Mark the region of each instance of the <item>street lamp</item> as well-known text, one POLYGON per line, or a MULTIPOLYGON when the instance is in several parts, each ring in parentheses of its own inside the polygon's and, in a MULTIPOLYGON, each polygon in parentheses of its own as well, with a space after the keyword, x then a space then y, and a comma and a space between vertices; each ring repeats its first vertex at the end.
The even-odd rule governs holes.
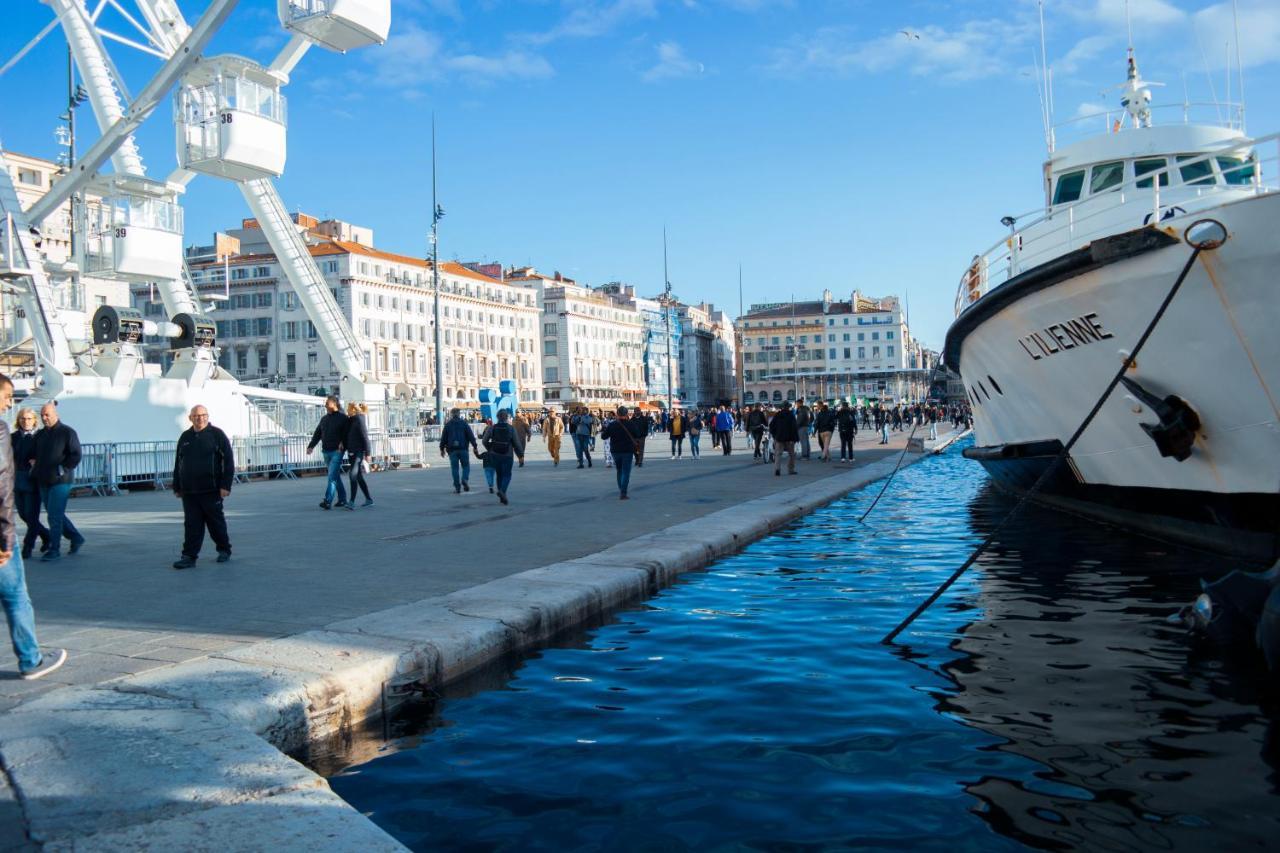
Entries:
POLYGON ((434 326, 433 338, 434 344, 435 404, 436 425, 444 425, 443 395, 443 364, 441 318, 440 286, 438 270, 438 224, 445 214, 437 199, 436 142, 434 113, 432 119, 432 227, 429 239, 432 256, 432 267, 434 326))

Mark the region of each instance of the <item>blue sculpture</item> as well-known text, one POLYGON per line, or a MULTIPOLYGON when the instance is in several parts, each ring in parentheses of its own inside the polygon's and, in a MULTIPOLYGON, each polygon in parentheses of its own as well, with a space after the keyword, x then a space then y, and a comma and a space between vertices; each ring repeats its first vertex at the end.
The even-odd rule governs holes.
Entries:
POLYGON ((505 379, 499 381, 499 389, 496 393, 493 389, 480 389, 478 393, 482 418, 496 422, 498 411, 506 409, 513 418, 517 412, 519 402, 516 381, 512 379, 505 379))

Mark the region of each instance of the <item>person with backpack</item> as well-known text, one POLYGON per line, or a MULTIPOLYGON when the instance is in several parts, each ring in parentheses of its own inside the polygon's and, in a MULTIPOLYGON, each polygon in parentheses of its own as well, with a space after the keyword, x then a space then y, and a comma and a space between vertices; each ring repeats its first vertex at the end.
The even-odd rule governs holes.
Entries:
POLYGON ((497 412, 497 422, 486 429, 480 440, 486 449, 487 461, 491 461, 497 479, 497 495, 500 502, 505 505, 509 503, 507 493, 511 480, 515 458, 524 454, 524 443, 519 433, 510 422, 510 411, 502 409, 497 412))
POLYGON ((584 408, 571 420, 572 438, 579 469, 584 468, 584 458, 587 467, 592 467, 591 444, 596 426, 596 420, 589 410, 584 408))
POLYGON ((461 416, 460 409, 455 408, 450 411, 450 417, 442 428, 439 446, 441 457, 448 456, 450 468, 456 494, 469 490, 470 459, 468 453, 468 447, 479 455, 475 436, 470 426, 461 416))
POLYGON ((781 410, 775 414, 769 423, 768 430, 771 437, 777 446, 774 456, 775 466, 775 476, 780 476, 783 453, 788 454, 788 472, 791 476, 797 473, 795 468, 796 458, 796 446, 799 436, 799 431, 796 415, 792 412, 790 401, 783 401, 781 410))
POLYGON ((647 430, 647 425, 637 418, 628 417, 628 408, 620 405, 617 411, 618 417, 607 425, 600 436, 608 442, 610 453, 614 461, 616 469, 616 479, 620 494, 620 500, 629 500, 628 493, 630 477, 639 447, 637 436, 638 430, 647 430))

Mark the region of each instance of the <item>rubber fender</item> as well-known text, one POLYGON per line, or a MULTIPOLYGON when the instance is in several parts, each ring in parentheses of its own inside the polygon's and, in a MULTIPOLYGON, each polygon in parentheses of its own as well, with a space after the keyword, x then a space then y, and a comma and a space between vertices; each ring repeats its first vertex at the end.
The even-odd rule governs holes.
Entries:
POLYGON ((1266 603, 1274 587, 1264 573, 1253 573, 1234 570, 1219 580, 1202 584, 1203 590, 1212 600, 1213 617, 1205 632, 1212 641, 1223 646, 1230 646, 1247 642, 1255 636, 1266 603))

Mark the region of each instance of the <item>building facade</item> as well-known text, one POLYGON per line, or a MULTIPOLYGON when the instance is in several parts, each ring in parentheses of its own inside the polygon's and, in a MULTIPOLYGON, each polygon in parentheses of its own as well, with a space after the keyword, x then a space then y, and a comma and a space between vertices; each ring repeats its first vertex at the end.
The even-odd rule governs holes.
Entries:
MULTIPOLYGON (((255 222, 246 219, 241 228, 216 237, 214 245, 188 250, 188 264, 201 299, 213 305, 210 315, 216 322, 221 365, 241 381, 303 393, 336 394, 341 377, 255 222)), ((295 222, 363 349, 366 379, 385 384, 389 395, 435 407, 434 297, 431 261, 374 249, 372 231, 335 220, 323 222, 298 213, 295 222)), ((540 408, 542 363, 538 337, 539 308, 533 292, 453 263, 440 263, 440 284, 444 406, 475 406, 481 388, 497 389, 500 379, 515 379, 523 403, 540 408)), ((150 315, 163 311, 146 287, 134 287, 134 304, 150 315)), ((154 350, 148 357, 162 361, 164 354, 154 350)))
POLYGON ((543 398, 547 405, 569 407, 584 405, 594 408, 636 403, 647 397, 644 375, 644 321, 634 305, 612 293, 595 290, 559 275, 544 276, 531 267, 511 269, 506 278, 507 282, 534 294, 541 313, 541 346, 543 385, 543 398))
POLYGON ((698 405, 716 405, 730 402, 737 399, 735 330, 731 318, 708 302, 697 305, 678 304, 676 308, 681 328, 681 343, 679 367, 680 383, 686 402, 698 405))
POLYGON ((875 400, 891 402, 922 400, 928 391, 928 371, 920 345, 912 337, 897 297, 867 298, 855 290, 848 301, 834 301, 829 290, 820 301, 758 305, 738 320, 743 343, 742 360, 745 384, 744 402, 779 402, 799 396, 809 398, 875 400))

